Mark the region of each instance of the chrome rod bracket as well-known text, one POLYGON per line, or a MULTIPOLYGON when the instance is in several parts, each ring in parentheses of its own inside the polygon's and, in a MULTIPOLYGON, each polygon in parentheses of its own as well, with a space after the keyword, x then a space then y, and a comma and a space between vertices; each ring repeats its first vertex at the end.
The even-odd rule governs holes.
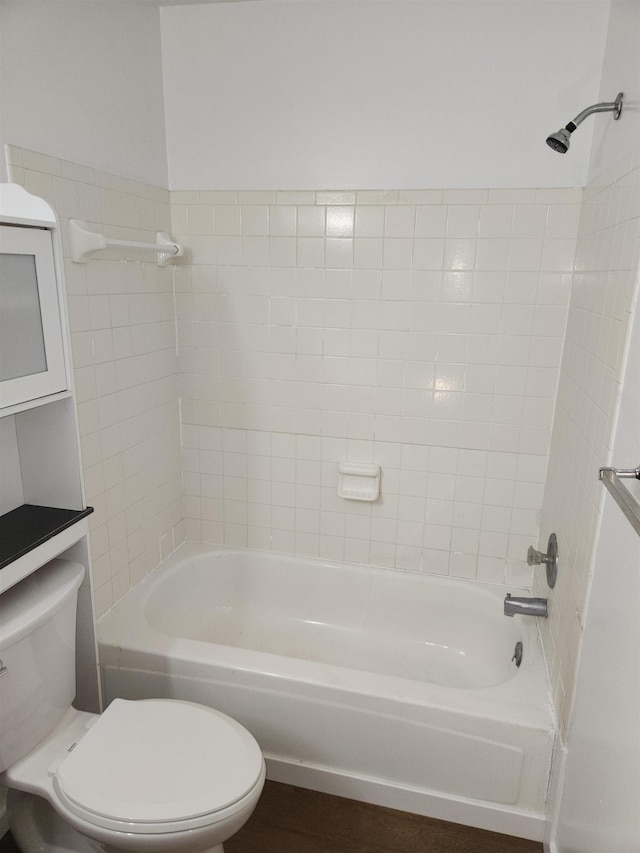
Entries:
POLYGON ((640 465, 633 469, 620 469, 613 467, 604 467, 599 469, 599 477, 618 505, 621 510, 636 532, 640 536, 640 500, 620 481, 626 479, 640 480, 640 465))
POLYGON ((610 473, 620 478, 634 478, 640 480, 640 465, 633 469, 621 469, 613 467, 604 467, 599 469, 599 478, 600 480, 604 479, 604 473, 610 473))

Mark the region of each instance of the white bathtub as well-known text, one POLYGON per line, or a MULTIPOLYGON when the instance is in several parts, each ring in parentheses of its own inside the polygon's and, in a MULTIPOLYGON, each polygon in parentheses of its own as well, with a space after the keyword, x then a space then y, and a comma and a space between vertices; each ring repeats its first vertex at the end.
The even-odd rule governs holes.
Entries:
POLYGON ((554 721, 535 618, 502 616, 502 600, 507 588, 427 575, 350 565, 331 564, 267 553, 186 544, 99 621, 99 637, 106 698, 176 697, 212 705, 242 722, 257 738, 267 758, 268 778, 536 840, 543 838, 543 814, 554 741, 554 721), (517 641, 524 645, 520 669, 512 659, 517 641))

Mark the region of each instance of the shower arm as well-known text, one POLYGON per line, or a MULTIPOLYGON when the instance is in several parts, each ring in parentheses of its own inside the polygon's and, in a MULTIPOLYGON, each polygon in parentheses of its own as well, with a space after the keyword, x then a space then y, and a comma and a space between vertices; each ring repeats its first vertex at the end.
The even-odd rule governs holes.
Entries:
POLYGON ((570 129, 570 125, 573 125, 573 130, 585 120, 591 114, 603 112, 614 112, 613 120, 618 120, 621 114, 623 93, 619 93, 614 102, 601 102, 587 108, 581 112, 567 125, 567 129, 570 129))

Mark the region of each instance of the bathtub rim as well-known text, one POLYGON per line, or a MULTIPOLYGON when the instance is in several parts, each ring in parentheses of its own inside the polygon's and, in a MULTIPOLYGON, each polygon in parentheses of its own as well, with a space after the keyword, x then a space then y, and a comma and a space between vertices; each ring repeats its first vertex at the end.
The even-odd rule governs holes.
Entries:
POLYGON ((284 689, 304 683, 307 692, 330 689, 336 699, 347 700, 349 695, 378 697, 384 684, 383 698, 392 702, 428 707, 452 713, 470 714, 522 725, 556 731, 557 726, 550 696, 550 684, 537 625, 525 621, 522 627, 527 639, 525 650, 531 665, 500 684, 484 687, 445 686, 261 651, 178 637, 163 633, 148 622, 145 615, 146 605, 153 593, 155 584, 194 559, 213 554, 219 557, 236 553, 262 555, 317 565, 400 573, 437 581, 475 587, 500 595, 507 591, 519 593, 528 591, 517 587, 355 564, 341 563, 253 549, 185 542, 97 621, 101 666, 118 668, 126 653, 126 667, 169 672, 172 667, 182 674, 199 678, 207 667, 232 672, 239 683, 255 677, 272 681, 277 678, 284 689), (162 660, 167 666, 157 670, 162 660))

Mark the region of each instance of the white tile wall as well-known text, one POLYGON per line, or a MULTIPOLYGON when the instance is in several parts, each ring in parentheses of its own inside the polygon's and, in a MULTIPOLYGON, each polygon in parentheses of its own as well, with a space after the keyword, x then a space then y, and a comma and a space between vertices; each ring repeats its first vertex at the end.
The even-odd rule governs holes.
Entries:
POLYGON ((496 581, 529 584, 532 576, 524 560, 529 543, 536 541, 573 265, 582 190, 512 190, 256 193, 174 192, 171 198, 174 235, 189 247, 189 255, 175 271, 179 336, 187 531, 189 538, 496 581), (382 496, 375 504, 352 503, 336 497, 338 460, 376 461, 383 467, 382 496))
MULTIPOLYGON (((620 176, 603 178, 585 190, 575 262, 576 270, 570 306, 543 509, 540 544, 545 544, 550 531, 558 534, 561 559, 557 585, 551 593, 541 576, 535 577, 536 594, 551 596, 550 618, 542 625, 546 654, 551 670, 555 703, 563 732, 565 736, 570 712, 585 609, 605 491, 597 476, 599 467, 610 464, 636 466, 633 460, 611 460, 611 447, 617 413, 634 297, 639 281, 640 168, 636 167, 620 176)), ((615 555, 612 555, 612 582, 615 582, 615 555)))
POLYGON ((68 218, 82 218, 113 238, 154 241, 156 230, 170 231, 169 192, 13 146, 8 149, 13 180, 51 203, 60 218, 64 249, 70 324, 87 503, 96 509, 90 517, 92 557, 98 616, 174 549, 184 537, 174 303, 171 268, 161 269, 148 254, 137 253, 97 255, 86 264, 74 264, 68 255, 68 218))
MULTIPOLYGON (((529 584, 532 578, 523 560, 528 544, 558 530, 563 565, 544 636, 561 722, 567 720, 602 493, 594 473, 608 458, 637 262, 639 178, 637 169, 606 186, 589 187, 580 225, 576 280, 571 306, 542 525, 540 518, 582 192, 521 190, 318 193, 172 193, 173 232, 191 251, 173 275, 144 256, 111 254, 82 266, 67 262, 70 315, 88 502, 95 506, 91 538, 100 614, 187 536, 191 538, 487 580, 529 584), (377 461, 383 467, 382 498, 374 504, 347 502, 336 497, 338 460, 377 461), (186 528, 183 523, 175 317, 179 328, 186 528)), ((32 152, 10 148, 13 178, 55 205, 65 228, 68 217, 85 218, 112 236, 151 240, 155 230, 170 230, 168 193, 32 152)))
MULTIPOLYGON (((96 507, 90 534, 100 614, 185 538, 233 544, 487 580, 529 584, 532 577, 523 560, 528 545, 558 531, 563 566, 543 634, 562 726, 566 726, 603 491, 595 474, 608 461, 638 262, 639 170, 588 188, 581 218, 581 190, 536 190, 237 193, 193 192, 171 194, 172 231, 190 250, 173 274, 145 256, 109 254, 86 265, 66 264, 87 500, 96 507), (383 468, 382 497, 373 504, 349 502, 336 497, 338 460, 377 461, 383 468), (180 459, 175 324, 178 319, 183 448, 180 459), (575 256, 576 268, 564 357, 559 370, 575 256), (560 379, 549 474, 547 467, 558 375, 560 379)), ((170 230, 168 192, 11 146, 12 178, 52 203, 61 217, 66 248, 67 218, 85 218, 114 237, 152 240, 155 230, 170 230)), ((548 594, 536 576, 536 593, 548 594)))

